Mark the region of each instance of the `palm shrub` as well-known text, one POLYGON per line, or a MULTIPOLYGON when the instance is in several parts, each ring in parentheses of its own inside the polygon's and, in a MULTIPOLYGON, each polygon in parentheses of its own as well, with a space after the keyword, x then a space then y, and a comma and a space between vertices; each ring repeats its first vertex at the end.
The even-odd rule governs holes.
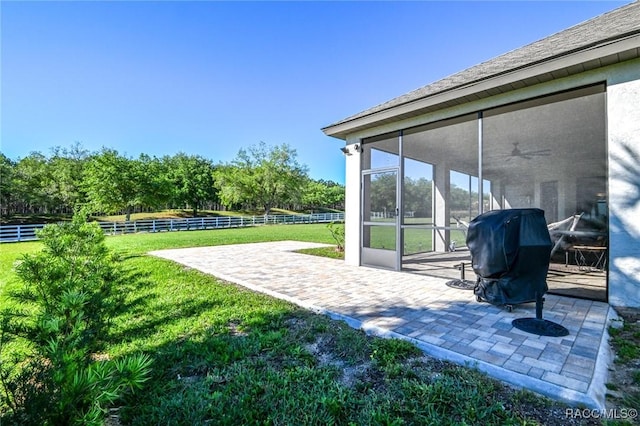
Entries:
POLYGON ((79 213, 72 222, 46 226, 38 235, 43 245, 42 251, 33 255, 25 255, 16 266, 16 272, 22 283, 22 287, 9 294, 11 308, 2 311, 0 325, 0 353, 3 357, 0 369, 0 383, 2 390, 2 417, 12 422, 26 424, 64 425, 75 424, 102 424, 107 407, 126 393, 140 388, 150 374, 150 359, 144 355, 135 355, 112 361, 105 355, 100 355, 110 320, 122 304, 116 291, 124 276, 117 266, 117 260, 104 243, 104 235, 98 225, 87 223, 79 213), (19 341, 27 348, 20 353, 9 351, 19 341))

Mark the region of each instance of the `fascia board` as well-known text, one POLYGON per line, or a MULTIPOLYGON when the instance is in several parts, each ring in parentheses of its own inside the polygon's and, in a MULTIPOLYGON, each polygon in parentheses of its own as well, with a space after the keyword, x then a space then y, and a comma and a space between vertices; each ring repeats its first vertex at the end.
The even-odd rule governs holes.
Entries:
POLYGON ((640 34, 635 34, 623 39, 618 39, 612 42, 591 47, 587 49, 552 59, 516 70, 448 90, 444 92, 412 101, 345 122, 323 128, 322 131, 327 135, 341 139, 345 139, 348 134, 358 130, 374 126, 400 116, 409 116, 429 107, 469 96, 498 87, 516 83, 525 80, 533 78, 537 76, 562 70, 604 57, 635 49, 640 48, 640 34))

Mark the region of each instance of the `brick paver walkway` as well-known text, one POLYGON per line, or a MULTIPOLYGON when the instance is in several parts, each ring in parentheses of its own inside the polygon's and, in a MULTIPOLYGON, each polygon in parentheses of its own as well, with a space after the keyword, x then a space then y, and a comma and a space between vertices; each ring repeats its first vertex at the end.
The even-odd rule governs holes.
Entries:
POLYGON ((595 408, 604 408, 606 376, 611 357, 606 329, 609 321, 616 314, 608 304, 547 294, 542 317, 565 326, 571 334, 564 337, 549 337, 533 335, 514 328, 511 323, 514 318, 535 317, 535 303, 518 305, 513 312, 485 303, 477 303, 472 292, 448 287, 445 279, 391 271, 345 265, 343 261, 295 253, 297 249, 322 246, 314 243, 285 241, 281 242, 247 244, 157 251, 152 255, 172 260, 223 279, 347 321, 350 325, 378 335, 408 339, 415 343, 428 354, 462 364, 470 363, 491 376, 554 398, 595 408))

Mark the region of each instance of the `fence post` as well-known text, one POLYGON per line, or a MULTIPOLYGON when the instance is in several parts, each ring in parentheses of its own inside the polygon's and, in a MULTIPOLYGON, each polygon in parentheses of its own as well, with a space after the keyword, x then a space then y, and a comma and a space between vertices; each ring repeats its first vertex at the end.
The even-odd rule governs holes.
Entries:
POLYGON ((152 220, 152 232, 156 232, 156 220, 154 220, 156 219, 152 220))
POLYGON ((205 229, 205 223, 204 216, 201 220, 201 228, 204 229, 205 229))
POLYGON ((170 231, 173 231, 173 219, 170 219, 170 231))
POLYGON ((21 240, 21 227, 19 224, 17 227, 17 241, 20 242, 21 240))

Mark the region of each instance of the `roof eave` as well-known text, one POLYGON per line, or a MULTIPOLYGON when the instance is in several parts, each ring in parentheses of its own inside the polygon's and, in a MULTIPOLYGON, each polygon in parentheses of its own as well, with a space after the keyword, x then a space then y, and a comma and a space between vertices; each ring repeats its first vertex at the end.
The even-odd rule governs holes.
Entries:
POLYGON ((422 98, 411 101, 349 120, 327 126, 321 129, 326 135, 344 140, 351 133, 369 128, 391 121, 416 116, 435 109, 468 102, 469 98, 475 99, 487 97, 505 90, 499 89, 510 86, 514 89, 529 86, 564 76, 581 73, 587 70, 624 61, 640 55, 640 34, 634 33, 625 37, 610 41, 536 63, 528 66, 498 74, 453 88, 422 98), (614 56, 619 55, 618 60, 611 60, 601 63, 600 59, 614 56), (632 55, 620 55, 629 51, 632 55), (583 64, 590 64, 586 68, 583 64))

